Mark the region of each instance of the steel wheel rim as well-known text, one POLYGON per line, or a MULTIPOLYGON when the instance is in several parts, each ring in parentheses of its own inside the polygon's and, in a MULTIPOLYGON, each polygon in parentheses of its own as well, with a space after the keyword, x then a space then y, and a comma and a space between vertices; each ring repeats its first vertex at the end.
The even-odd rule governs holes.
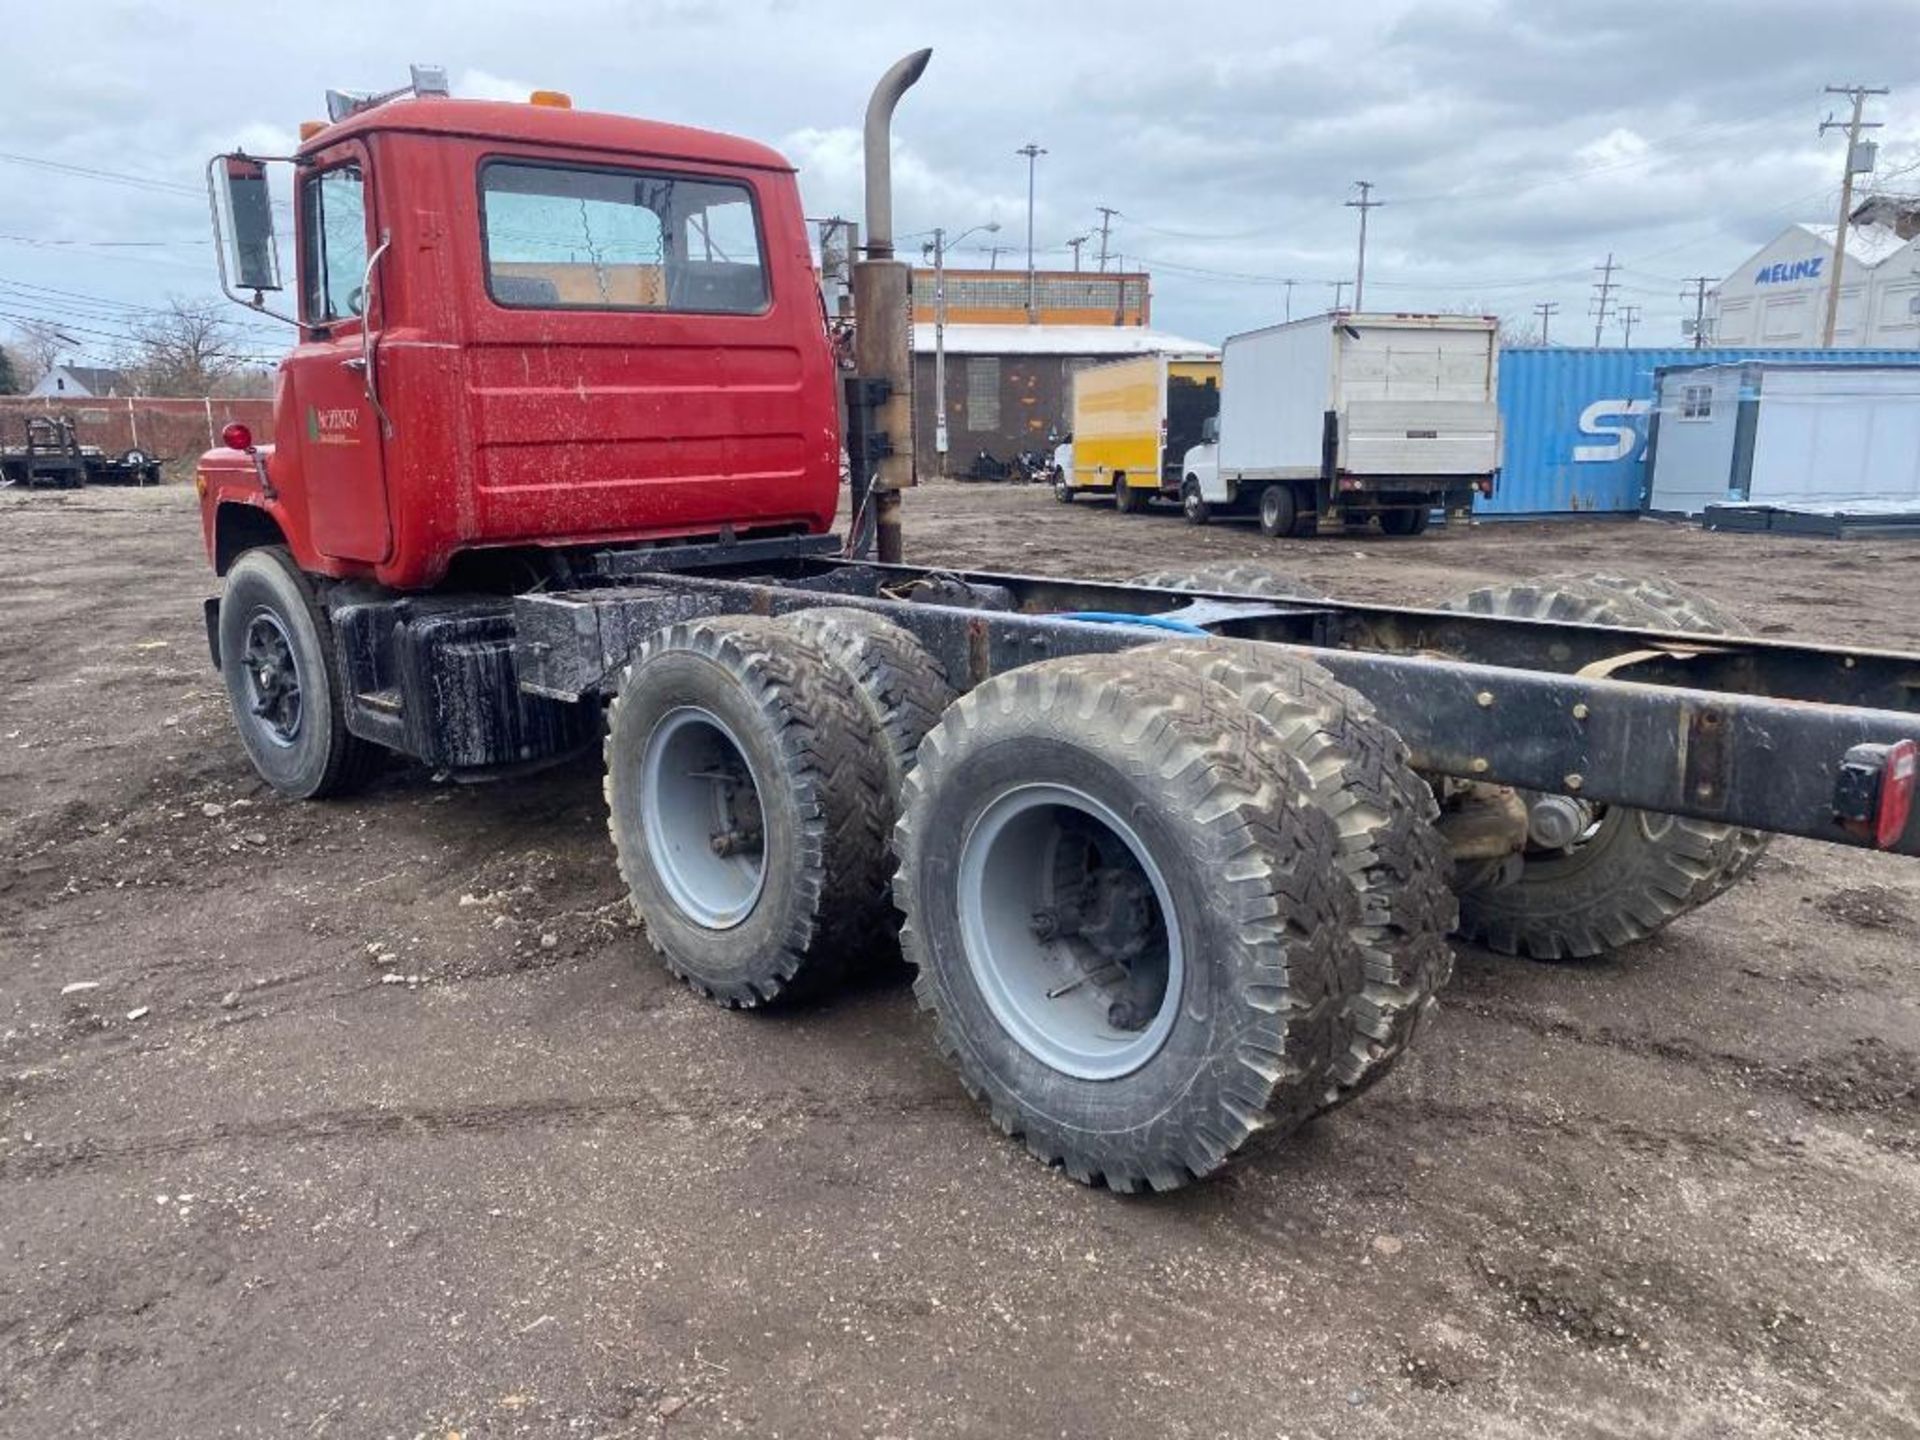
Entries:
POLYGON ((1271 528, 1278 528, 1282 516, 1282 506, 1281 491, 1276 487, 1270 486, 1261 494, 1261 519, 1271 528))
POLYGON ((277 614, 264 608, 252 612, 243 635, 242 666, 245 676, 249 711, 263 737, 278 748, 290 748, 299 741, 304 718, 304 695, 297 654, 286 628, 277 614))
POLYGON ((962 842, 957 875, 958 915, 966 963, 975 985, 996 1021, 1025 1052, 1050 1068, 1080 1080, 1115 1080, 1142 1068, 1164 1046, 1177 1018, 1185 979, 1184 940, 1164 875, 1134 828, 1110 807, 1079 789, 1061 784, 1037 784, 1013 788, 996 797, 974 821, 962 842), (1140 879, 1149 888, 1157 934, 1118 986, 1100 981, 1112 957, 1084 934, 1050 936, 1043 917, 1059 917, 1073 902, 1059 878, 1074 865, 1073 851, 1092 836, 1111 863, 1092 873, 1113 875, 1141 901, 1140 879), (1154 1008, 1137 1029, 1117 1025, 1110 1019, 1116 996, 1146 996, 1154 1008), (1128 880, 1124 859, 1129 859, 1140 880, 1128 880))
POLYGON ((741 924, 754 910, 765 887, 765 815, 757 778, 736 735, 719 716, 701 707, 682 706, 664 716, 648 738, 640 766, 643 827, 653 868, 672 901, 686 916, 706 929, 725 930, 741 924))

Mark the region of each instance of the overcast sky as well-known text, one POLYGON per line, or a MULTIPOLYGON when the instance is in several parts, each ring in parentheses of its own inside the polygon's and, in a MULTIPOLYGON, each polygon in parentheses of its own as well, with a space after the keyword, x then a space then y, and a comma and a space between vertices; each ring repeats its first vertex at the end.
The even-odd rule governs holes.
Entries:
MULTIPOLYGON (((1920 189, 1920 0, 1549 3, 1545 0, 1307 5, 1258 0, 1170 3, 877 5, 867 9, 790 0, 570 0, 567 4, 329 2, 296 8, 179 0, 173 4, 13 5, 0 84, 0 318, 51 318, 83 344, 78 358, 110 359, 134 307, 214 293, 201 171, 209 153, 234 146, 285 153, 299 120, 321 115, 326 87, 377 89, 403 83, 410 59, 446 65, 457 93, 517 98, 534 86, 569 90, 578 105, 731 131, 774 143, 798 165, 808 214, 860 213, 858 124, 872 81, 900 53, 931 44, 935 59, 896 119, 897 226, 903 233, 1000 221, 999 244, 1024 244, 1027 140, 1042 144, 1035 227, 1042 264, 1069 265, 1066 241, 1098 225, 1097 205, 1117 206, 1113 250, 1153 272, 1155 326, 1207 341, 1281 317, 1291 276, 1294 315, 1323 310, 1353 269, 1356 212, 1342 207, 1357 177, 1375 182, 1367 279, 1370 309, 1488 309, 1525 325, 1536 302, 1558 301, 1552 339, 1591 341, 1591 268, 1612 251, 1626 302, 1643 308, 1636 340, 1678 344, 1682 277, 1725 274, 1793 220, 1832 220, 1842 142, 1817 136, 1829 82, 1892 86, 1873 105, 1885 187, 1920 189)), ((286 330, 251 320, 262 355, 285 346, 286 330)))

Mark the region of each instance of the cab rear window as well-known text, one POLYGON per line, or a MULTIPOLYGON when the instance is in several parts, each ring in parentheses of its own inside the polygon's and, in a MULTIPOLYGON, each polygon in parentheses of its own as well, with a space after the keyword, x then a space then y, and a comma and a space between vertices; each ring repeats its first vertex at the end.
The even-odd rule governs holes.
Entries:
POLYGON ((749 314, 765 311, 769 298, 760 225, 749 187, 734 182, 636 170, 571 167, 498 160, 482 166, 480 187, 487 284, 492 299, 508 308, 630 310, 749 314))

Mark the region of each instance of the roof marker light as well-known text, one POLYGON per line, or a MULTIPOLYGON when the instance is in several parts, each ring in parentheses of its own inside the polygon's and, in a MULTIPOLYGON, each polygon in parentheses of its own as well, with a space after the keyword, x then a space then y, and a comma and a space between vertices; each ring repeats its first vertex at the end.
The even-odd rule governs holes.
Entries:
POLYGON ((562 109, 572 109, 572 101, 570 95, 560 91, 543 89, 533 91, 529 97, 529 103, 538 106, 562 109))

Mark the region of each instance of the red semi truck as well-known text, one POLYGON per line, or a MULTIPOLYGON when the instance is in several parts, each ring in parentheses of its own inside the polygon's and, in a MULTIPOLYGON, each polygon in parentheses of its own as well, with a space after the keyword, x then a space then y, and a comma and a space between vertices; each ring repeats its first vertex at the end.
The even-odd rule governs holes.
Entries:
MULTIPOLYGON (((1239 565, 1110 582, 914 568, 898 556, 900 490, 911 481, 905 268, 893 260, 886 134, 894 105, 927 63, 924 51, 890 70, 868 108, 868 256, 857 271, 856 376, 837 373, 792 169, 760 144, 678 127, 577 111, 554 94, 520 105, 450 99, 432 71, 386 98, 336 97, 292 157, 297 344, 280 371, 271 444, 233 427, 197 470, 207 550, 223 592, 207 603, 208 636, 246 753, 276 790, 308 800, 348 793, 389 752, 450 774, 527 767, 603 745, 613 849, 653 950, 695 989, 728 1007, 773 1005, 827 990, 849 970, 904 948, 941 1046, 999 1125, 1078 1179, 1125 1189, 1175 1187, 1361 1093, 1394 1066, 1449 975, 1451 932, 1542 959, 1588 955, 1644 937, 1746 874, 1773 831, 1912 854, 1920 656, 1762 641, 1675 586, 1591 575, 1491 588, 1434 611, 1341 603, 1239 565), (845 447, 857 535, 877 518, 879 559, 831 537, 845 447)), ((234 153, 209 168, 228 292, 261 311, 281 288, 265 161, 234 153)))

